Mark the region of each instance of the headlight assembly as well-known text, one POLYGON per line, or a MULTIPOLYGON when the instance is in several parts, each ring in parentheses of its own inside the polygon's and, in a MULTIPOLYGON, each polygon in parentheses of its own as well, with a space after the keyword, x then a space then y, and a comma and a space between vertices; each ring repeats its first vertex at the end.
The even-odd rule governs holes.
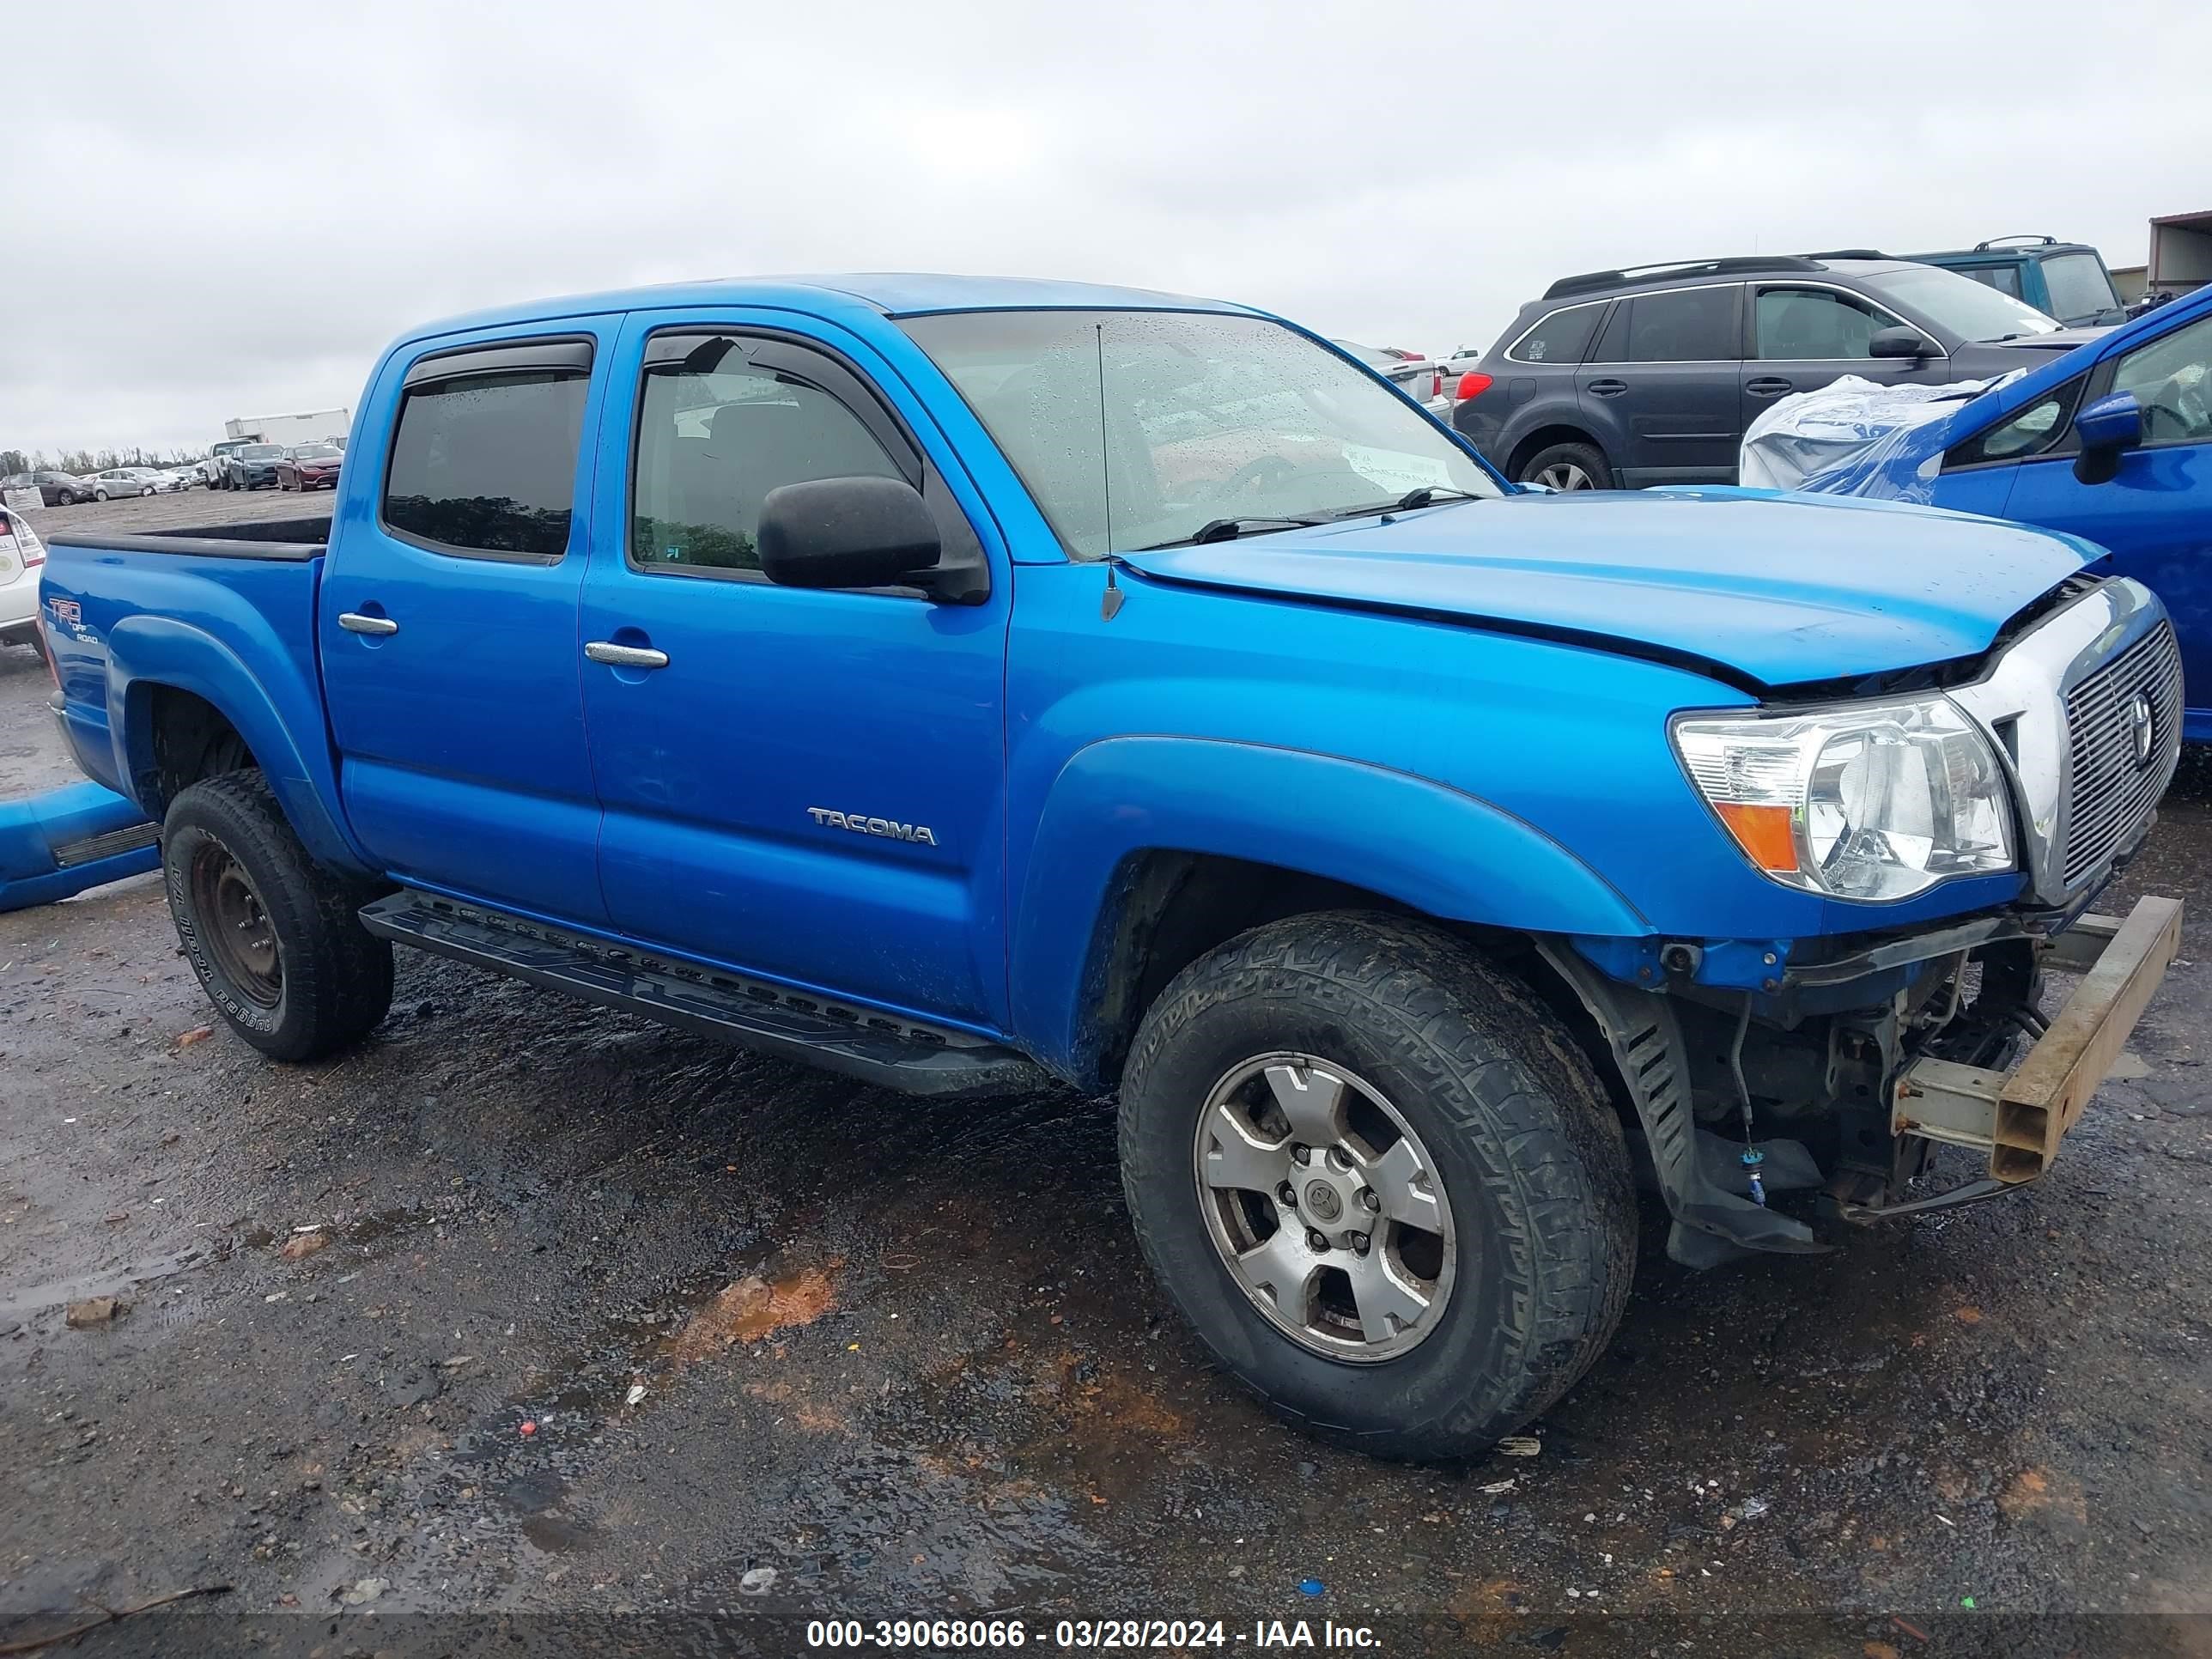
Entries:
POLYGON ((2009 871, 2014 865, 2007 785, 1988 738, 1946 697, 1916 701, 1835 708, 1805 714, 1680 714, 1670 723, 1670 738, 1687 775, 1754 866, 1784 884, 1847 899, 1881 902, 1908 898, 1948 878, 2009 871))

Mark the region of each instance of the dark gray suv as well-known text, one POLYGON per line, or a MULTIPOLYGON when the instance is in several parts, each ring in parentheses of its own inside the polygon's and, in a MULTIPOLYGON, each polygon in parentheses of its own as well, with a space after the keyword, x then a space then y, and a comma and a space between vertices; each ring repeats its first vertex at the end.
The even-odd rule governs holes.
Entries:
POLYGON ((1948 270, 1867 253, 1726 258, 1590 273, 1555 282, 1541 300, 1527 306, 1455 392, 1451 423, 1510 477, 1570 489, 1735 482, 1741 441, 1750 421, 1781 396, 1820 387, 1849 373, 1882 383, 1948 383, 2035 367, 2102 331, 2069 330, 2019 301, 1948 270))

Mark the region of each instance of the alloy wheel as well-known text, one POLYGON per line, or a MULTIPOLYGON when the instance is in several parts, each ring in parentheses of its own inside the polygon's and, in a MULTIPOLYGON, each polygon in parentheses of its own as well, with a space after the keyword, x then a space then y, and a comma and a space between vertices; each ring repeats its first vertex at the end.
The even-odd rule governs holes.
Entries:
POLYGON ((1331 1358, 1365 1364, 1395 1358, 1415 1347, 1437 1328, 1450 1296, 1456 1267, 1453 1218, 1431 1158, 1406 1118, 1382 1092, 1340 1065, 1305 1053, 1277 1053, 1250 1059, 1224 1075, 1212 1089, 1200 1115, 1193 1147, 1194 1180, 1210 1236, 1226 1269, 1255 1308, 1293 1342, 1331 1358))

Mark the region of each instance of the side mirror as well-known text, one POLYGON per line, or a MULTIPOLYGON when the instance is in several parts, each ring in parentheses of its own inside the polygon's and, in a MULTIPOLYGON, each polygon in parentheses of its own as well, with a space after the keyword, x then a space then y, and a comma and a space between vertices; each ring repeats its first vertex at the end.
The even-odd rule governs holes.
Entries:
POLYGON ((763 573, 778 585, 811 588, 875 587, 909 583, 938 562, 943 547, 936 522, 920 493, 901 479, 855 476, 793 483, 770 490, 763 500, 756 540, 763 573))
POLYGON ((1914 329, 1905 326, 1893 326, 1878 331, 1870 337, 1868 348, 1870 357, 1919 359, 1942 355, 1935 344, 1914 329))
POLYGON ((2074 428, 2080 447, 2074 469, 2077 481, 2093 485, 2108 481, 2116 475, 2123 453, 2139 445, 2142 438, 2142 415, 2139 400, 2134 392, 2111 393, 2082 409, 2075 416, 2074 428))

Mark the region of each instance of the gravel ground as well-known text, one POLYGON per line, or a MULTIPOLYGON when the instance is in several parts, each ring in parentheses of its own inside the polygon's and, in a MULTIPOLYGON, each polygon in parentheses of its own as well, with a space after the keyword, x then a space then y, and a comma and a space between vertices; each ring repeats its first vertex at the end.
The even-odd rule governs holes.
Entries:
MULTIPOLYGON (((140 1616, 86 1641, 88 1651, 804 1651, 804 1619, 1019 1612, 1045 1643, 1059 1617, 1219 1618, 1226 1649, 1263 1646, 1265 1619, 1370 1627, 1382 1651, 1552 1650, 1574 1654, 2212 1653, 2212 1092, 2196 1048, 2212 999, 2204 928, 2212 768, 2189 764, 2125 892, 2180 893, 2192 904, 2183 959, 2050 1178, 2003 1201, 1857 1235, 1838 1254, 1690 1273, 1667 1262, 1649 1225, 1632 1302, 1611 1352, 1537 1428, 1538 1453, 1444 1469, 1387 1466, 1323 1448, 1271 1421, 1207 1364, 1141 1268, 1122 1215, 1109 1110, 1075 1095, 922 1104, 736 1052, 405 951, 392 1017, 357 1054, 312 1067, 270 1065, 210 1021, 151 876, 0 920, 0 1640, 28 1638, 190 1586, 234 1585, 225 1600, 140 1616), (107 1294, 125 1310, 99 1328, 68 1328, 64 1304, 107 1294)), ((27 652, 0 649, 0 799, 73 776, 51 730, 46 672, 27 652)), ((234 515, 246 504, 203 495, 42 514, 43 532, 234 515)), ((254 517, 319 505, 262 495, 254 517)))

